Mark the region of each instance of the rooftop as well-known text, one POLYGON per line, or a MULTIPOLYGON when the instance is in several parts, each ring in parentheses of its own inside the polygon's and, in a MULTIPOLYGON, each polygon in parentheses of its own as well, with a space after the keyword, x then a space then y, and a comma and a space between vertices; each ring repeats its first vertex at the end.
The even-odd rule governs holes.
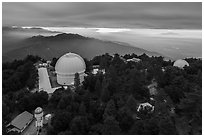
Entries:
POLYGON ((33 115, 30 113, 26 111, 24 111, 24 112, 20 114, 12 120, 10 124, 21 130, 28 124, 26 123, 28 123, 33 119, 33 115))

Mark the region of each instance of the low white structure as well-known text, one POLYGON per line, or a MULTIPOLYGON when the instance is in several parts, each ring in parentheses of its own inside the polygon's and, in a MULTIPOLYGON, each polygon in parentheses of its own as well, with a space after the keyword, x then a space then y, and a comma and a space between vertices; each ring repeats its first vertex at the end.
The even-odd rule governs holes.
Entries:
POLYGON ((100 70, 97 68, 96 68, 92 70, 92 74, 95 74, 93 75, 98 74, 96 73, 100 70))
POLYGON ((150 97, 150 100, 152 101, 156 100, 152 97, 150 97))
POLYGON ((39 63, 38 66, 38 68, 43 67, 47 67, 49 65, 46 63, 39 63))
POLYGON ((186 66, 189 66, 189 63, 186 61, 182 59, 178 59, 180 60, 176 60, 173 65, 174 66, 179 68, 182 69, 186 66))
POLYGON ((103 73, 104 75, 105 73, 105 69, 100 69, 96 68, 92 70, 92 74, 94 74, 94 75, 98 73, 99 72, 103 73))
POLYGON ((67 53, 59 58, 55 66, 55 68, 57 75, 57 80, 58 84, 63 85, 72 85, 74 83, 75 73, 77 73, 79 74, 80 82, 83 82, 84 80, 85 73, 86 67, 85 63, 82 57, 74 53, 67 53))
POLYGON ((165 72, 165 67, 162 67, 162 71, 165 72))
POLYGON ((45 67, 47 67, 49 65, 46 63, 41 64, 45 67))
POLYGON ((37 128, 39 128, 43 127, 43 109, 41 107, 37 107, 39 108, 36 108, 34 112, 34 117, 35 115, 36 120, 35 124, 37 128))
POLYGON ((154 110, 154 105, 153 107, 150 103, 146 102, 147 103, 141 103, 137 109, 138 112, 142 110, 146 110, 145 109, 150 111, 151 112, 155 111, 154 110))
POLYGON ((100 69, 100 66, 98 65, 94 65, 92 66, 93 70, 92 68, 92 74, 94 74, 94 75, 98 73, 99 72, 105 74, 105 69, 100 69))
POLYGON ((142 60, 138 58, 133 58, 131 59, 127 59, 127 62, 133 61, 131 62, 138 62, 142 60))
POLYGON ((46 116, 45 114, 45 120, 50 120, 52 116, 51 114, 47 114, 46 116))
POLYGON ((48 66, 51 64, 51 61, 47 60, 46 62, 48 66))

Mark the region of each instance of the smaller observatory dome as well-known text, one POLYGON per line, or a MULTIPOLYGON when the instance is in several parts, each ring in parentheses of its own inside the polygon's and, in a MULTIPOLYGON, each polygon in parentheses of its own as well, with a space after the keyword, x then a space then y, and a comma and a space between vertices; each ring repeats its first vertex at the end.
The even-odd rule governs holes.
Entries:
POLYGON ((189 63, 187 61, 180 59, 178 60, 176 60, 173 65, 174 66, 178 67, 182 69, 183 69, 184 66, 189 66, 189 63))
POLYGON ((58 84, 63 85, 72 85, 72 84, 74 81, 75 73, 79 73, 80 81, 81 83, 84 79, 84 74, 86 67, 85 63, 82 57, 74 53, 67 53, 59 58, 55 66, 55 70, 57 74, 57 80, 58 84))
POLYGON ((41 107, 37 107, 35 110, 35 114, 39 114, 43 112, 41 111, 43 111, 41 107))

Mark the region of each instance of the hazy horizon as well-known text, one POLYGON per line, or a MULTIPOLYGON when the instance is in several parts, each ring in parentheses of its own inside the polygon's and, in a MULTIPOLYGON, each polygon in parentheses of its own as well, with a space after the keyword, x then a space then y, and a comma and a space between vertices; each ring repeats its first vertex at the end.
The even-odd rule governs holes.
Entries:
POLYGON ((202 31, 200 30, 172 29, 171 30, 167 29, 146 29, 142 28, 138 29, 128 28, 80 28, 74 27, 76 28, 64 27, 41 27, 50 31, 58 31, 66 33, 75 33, 87 36, 109 41, 124 42, 129 44, 132 46, 141 48, 147 50, 160 53, 169 57, 174 58, 196 57, 202 57, 202 51, 199 49, 202 49, 202 31))
MULTIPOLYGON (((175 59, 190 57, 202 57, 202 31, 200 30, 172 29, 171 30, 167 29, 145 29, 139 28, 141 29, 125 28, 93 28, 71 27, 51 27, 29 26, 23 26, 22 28, 26 30, 33 30, 30 28, 42 28, 42 29, 47 31, 48 32, 43 32, 35 33, 31 31, 29 31, 29 33, 22 31, 24 32, 19 32, 13 33, 14 37, 20 37, 27 38, 38 35, 42 35, 47 36, 54 35, 60 33, 74 33, 79 34, 83 36, 95 38, 102 40, 117 42, 123 42, 129 44, 130 44, 130 46, 141 48, 150 51, 159 53, 169 57, 175 59)), ((16 28, 17 26, 12 27, 16 28)))

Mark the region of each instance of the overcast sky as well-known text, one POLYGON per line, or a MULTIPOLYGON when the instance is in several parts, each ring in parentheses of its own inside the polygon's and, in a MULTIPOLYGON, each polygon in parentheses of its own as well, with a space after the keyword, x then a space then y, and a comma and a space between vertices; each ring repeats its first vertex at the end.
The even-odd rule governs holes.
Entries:
POLYGON ((113 27, 126 28, 152 28, 175 29, 202 29, 202 3, 137 3, 139 2, 131 3, 67 3, 4 3, 2 12, 3 16, 3 26, 31 26, 58 27, 62 26, 75 27, 105 27, 109 28, 113 27))

